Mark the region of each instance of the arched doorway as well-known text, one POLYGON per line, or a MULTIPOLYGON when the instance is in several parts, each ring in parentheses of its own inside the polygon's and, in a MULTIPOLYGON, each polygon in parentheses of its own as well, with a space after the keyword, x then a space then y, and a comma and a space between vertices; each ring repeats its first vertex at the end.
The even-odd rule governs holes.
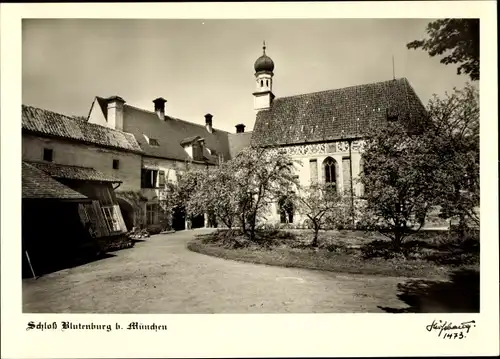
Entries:
POLYGON ((288 224, 293 223, 294 210, 294 206, 293 203, 289 197, 285 196, 284 196, 279 199, 278 203, 280 216, 280 223, 284 224, 288 224))
POLYGON ((126 200, 122 198, 117 198, 117 201, 119 205, 121 213, 128 231, 132 230, 134 226, 134 208, 132 204, 126 200))

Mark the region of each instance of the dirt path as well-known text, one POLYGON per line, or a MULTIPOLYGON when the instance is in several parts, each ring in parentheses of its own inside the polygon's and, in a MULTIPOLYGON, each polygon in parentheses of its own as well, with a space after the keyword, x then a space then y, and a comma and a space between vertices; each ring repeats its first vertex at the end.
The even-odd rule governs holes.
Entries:
POLYGON ((130 249, 115 252, 113 257, 47 275, 36 280, 30 279, 23 280, 23 312, 72 313, 322 313, 384 312, 376 306, 405 307, 404 303, 397 299, 397 284, 403 282, 405 278, 350 275, 300 269, 276 267, 229 261, 192 252, 186 249, 186 244, 195 234, 208 233, 209 229, 154 236, 130 249))

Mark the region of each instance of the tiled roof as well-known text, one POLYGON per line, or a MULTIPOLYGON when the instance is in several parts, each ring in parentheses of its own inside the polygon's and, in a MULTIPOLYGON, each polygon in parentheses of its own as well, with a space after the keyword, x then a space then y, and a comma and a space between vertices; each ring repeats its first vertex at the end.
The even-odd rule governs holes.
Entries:
POLYGON ((49 175, 54 178, 68 179, 88 181, 113 182, 117 183, 121 183, 121 180, 113 176, 107 175, 93 168, 74 166, 56 164, 52 163, 40 162, 30 162, 30 164, 38 169, 43 171, 49 175))
POLYGON ((22 127, 23 131, 28 131, 40 134, 54 136, 109 147, 125 150, 139 152, 142 150, 133 135, 120 131, 101 126, 50 111, 29 106, 22 105, 22 127))
POLYGON ((196 140, 202 138, 199 136, 191 136, 186 138, 185 138, 180 141, 180 143, 181 145, 190 144, 196 140))
POLYGON ((412 119, 418 119, 425 114, 425 108, 406 78, 394 80, 294 96, 275 99, 270 109, 258 112, 251 142, 252 146, 266 146, 318 142, 346 138, 361 137, 370 126, 386 119, 388 114, 410 115, 412 119))
POLYGON ((71 189, 52 178, 44 172, 25 162, 22 162, 22 198, 25 199, 87 199, 86 196, 71 189))
POLYGON ((229 134, 229 149, 231 158, 233 158, 243 149, 250 146, 250 144, 252 136, 252 132, 244 132, 242 133, 237 133, 229 134))
MULTIPOLYGON (((144 110, 125 104, 124 107, 124 131, 132 133, 143 150, 145 155, 156 157, 185 161, 189 157, 181 144, 184 139, 199 136, 205 140, 205 146, 211 150, 215 150, 217 154, 223 154, 225 159, 229 159, 229 152, 228 133, 214 128, 212 134, 206 130, 205 126, 192 123, 175 118, 166 115, 164 121, 160 120, 154 112, 144 110), (160 146, 150 146, 144 137, 144 135, 158 140, 160 146)), ((208 159, 208 163, 215 163, 215 160, 208 159)))

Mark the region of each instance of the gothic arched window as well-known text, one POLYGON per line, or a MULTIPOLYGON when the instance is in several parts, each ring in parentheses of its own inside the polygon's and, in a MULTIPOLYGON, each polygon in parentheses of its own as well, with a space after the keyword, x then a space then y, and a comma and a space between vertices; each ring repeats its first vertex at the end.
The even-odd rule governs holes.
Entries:
POLYGON ((337 184, 336 183, 336 163, 334 159, 330 157, 328 157, 323 161, 324 175, 325 183, 337 184))

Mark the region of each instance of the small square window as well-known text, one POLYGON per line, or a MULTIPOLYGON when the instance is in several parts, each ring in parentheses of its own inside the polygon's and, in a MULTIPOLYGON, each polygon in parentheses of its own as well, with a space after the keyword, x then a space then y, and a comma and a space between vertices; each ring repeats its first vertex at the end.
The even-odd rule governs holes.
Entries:
POLYGON ((113 161, 113 169, 119 169, 119 160, 115 159, 113 161))
POLYGON ((159 144, 158 140, 151 138, 149 140, 149 144, 152 146, 158 147, 159 145, 159 144))
POLYGON ((52 149, 44 148, 43 156, 43 160, 48 162, 52 162, 53 160, 53 151, 52 149))

